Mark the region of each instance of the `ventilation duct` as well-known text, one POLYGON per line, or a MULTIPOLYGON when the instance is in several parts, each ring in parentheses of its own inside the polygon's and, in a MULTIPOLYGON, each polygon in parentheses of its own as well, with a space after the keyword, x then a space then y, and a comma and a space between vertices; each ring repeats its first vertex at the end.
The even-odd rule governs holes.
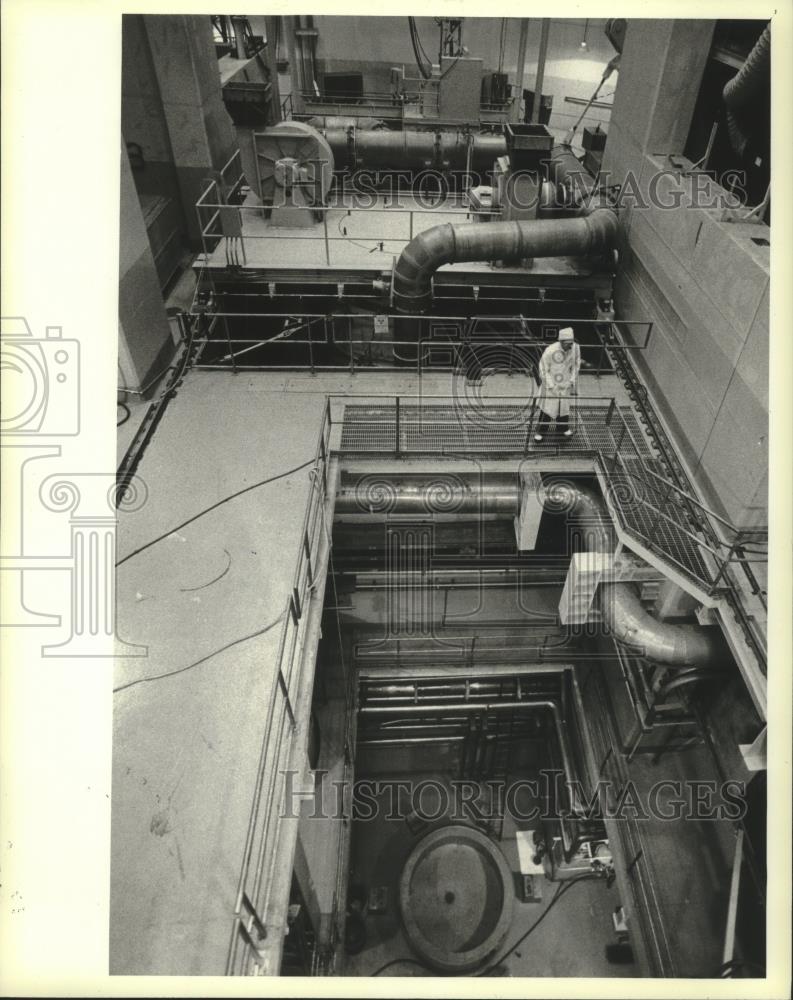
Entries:
MULTIPOLYGON (((677 668, 719 666, 725 654, 721 631, 715 626, 672 624, 658 621, 642 605, 634 585, 627 583, 600 584, 596 598, 605 623, 616 640, 653 662, 677 668)), ((612 553, 613 549, 611 524, 601 499, 587 488, 566 483, 555 483, 549 488, 547 498, 555 509, 565 509, 570 517, 586 526, 587 551, 612 553)), ((486 513, 517 514, 520 506, 520 490, 513 477, 497 477, 494 482, 482 483, 476 478, 454 475, 455 499, 454 510, 486 513)), ((387 507, 389 514, 417 514, 432 509, 432 491, 443 490, 443 477, 399 476, 387 485, 387 507)), ((368 513, 365 501, 367 480, 365 476, 359 483, 340 489, 336 502, 336 514, 368 513)))
POLYGON ((441 224, 419 233, 403 250, 395 266, 393 287, 395 306, 402 313, 423 313, 430 307, 432 300, 431 279, 440 266, 453 263, 502 260, 516 261, 527 258, 562 256, 584 256, 600 254, 615 248, 617 236, 617 217, 612 209, 599 207, 587 214, 577 218, 465 224, 461 225, 441 224))

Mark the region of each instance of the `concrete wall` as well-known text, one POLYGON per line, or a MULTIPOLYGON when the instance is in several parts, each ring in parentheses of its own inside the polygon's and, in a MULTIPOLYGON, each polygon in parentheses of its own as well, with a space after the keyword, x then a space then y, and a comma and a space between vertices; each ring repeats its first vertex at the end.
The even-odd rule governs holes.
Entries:
POLYGON ((770 239, 767 226, 722 222, 723 208, 713 205, 725 192, 715 183, 680 174, 669 162, 668 154, 679 154, 684 146, 711 39, 713 21, 630 21, 603 166, 617 183, 631 173, 637 194, 634 204, 621 212, 621 264, 617 290, 618 316, 652 320, 654 327, 649 350, 635 355, 653 395, 702 490, 713 504, 738 525, 763 525, 767 519, 767 479, 769 247, 757 245, 752 239, 770 239))
POLYGON ((124 15, 122 36, 122 132, 126 142, 139 144, 143 153, 144 167, 135 173, 135 183, 142 194, 164 195, 180 205, 186 241, 196 250, 201 246, 195 206, 209 176, 223 166, 235 148, 233 128, 223 102, 210 20, 208 16, 124 15))
POLYGON ((120 238, 119 273, 119 362, 123 384, 130 388, 138 389, 145 384, 149 377, 167 364, 173 344, 147 231, 126 150, 122 145, 121 154, 120 238))

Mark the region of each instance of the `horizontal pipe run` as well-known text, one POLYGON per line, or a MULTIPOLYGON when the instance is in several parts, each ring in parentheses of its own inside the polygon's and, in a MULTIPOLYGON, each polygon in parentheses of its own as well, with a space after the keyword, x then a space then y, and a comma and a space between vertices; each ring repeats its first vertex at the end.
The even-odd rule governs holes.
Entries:
POLYGON ((374 739, 358 739, 357 746, 388 746, 446 743, 462 742, 467 738, 463 736, 451 736, 423 737, 411 737, 387 739, 386 738, 374 739))
MULTIPOLYGON (((361 714, 381 715, 396 714, 401 716, 414 714, 475 712, 511 711, 523 708, 543 708, 551 710, 558 739, 563 768, 568 781, 572 781, 575 777, 567 744, 564 720, 558 703, 550 699, 525 699, 513 701, 497 701, 477 704, 469 703, 448 705, 441 703, 436 703, 425 705, 361 706, 359 710, 361 714)), ((578 807, 573 803, 573 808, 579 812, 578 807)))
MULTIPOLYGON (((364 514, 370 509, 377 513, 427 515, 433 512, 496 514, 515 517, 520 507, 520 491, 514 476, 489 477, 485 482, 478 476, 455 475, 451 477, 403 474, 392 479, 372 481, 366 490, 366 475, 354 485, 343 485, 337 494, 335 514, 364 514)), ((598 590, 598 603, 605 623, 616 640, 650 661, 676 667, 713 666, 726 658, 726 652, 718 627, 665 623, 655 618, 645 609, 633 583, 603 583, 598 590)), ((551 490, 553 503, 587 525, 588 550, 607 553, 613 552, 612 527, 601 500, 585 487, 556 483, 551 490)))
MULTIPOLYGON (((373 169, 399 171, 446 170, 461 171, 467 169, 468 137, 461 133, 411 130, 367 130, 336 127, 320 129, 332 150, 336 170, 373 169)), ((482 175, 492 171, 496 159, 506 154, 506 141, 503 135, 476 134, 473 138, 471 170, 482 175)))

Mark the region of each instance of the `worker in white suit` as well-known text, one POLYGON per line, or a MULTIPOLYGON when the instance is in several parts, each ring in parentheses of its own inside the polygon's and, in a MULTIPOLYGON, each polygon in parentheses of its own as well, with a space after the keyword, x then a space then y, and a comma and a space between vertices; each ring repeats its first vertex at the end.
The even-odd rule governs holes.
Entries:
POLYGON ((557 428, 563 430, 564 437, 570 438, 573 432, 569 426, 570 404, 570 397, 574 394, 581 363, 580 346, 575 342, 573 328, 565 327, 559 331, 558 340, 547 347, 542 354, 539 365, 540 389, 539 401, 540 413, 534 438, 536 442, 541 442, 550 425, 551 421, 555 421, 557 428))

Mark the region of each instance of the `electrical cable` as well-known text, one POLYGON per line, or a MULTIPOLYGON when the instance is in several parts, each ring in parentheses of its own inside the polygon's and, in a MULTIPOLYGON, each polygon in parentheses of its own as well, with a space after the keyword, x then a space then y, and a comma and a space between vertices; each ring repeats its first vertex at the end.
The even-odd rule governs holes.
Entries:
POLYGON ((197 660, 187 665, 165 673, 148 677, 141 677, 113 689, 113 694, 117 693, 143 683, 155 681, 178 675, 199 666, 215 656, 233 647, 251 639, 264 634, 269 631, 282 621, 286 613, 284 610, 277 618, 261 629, 232 641, 197 660))
POLYGON ((440 80, 444 79, 447 74, 452 70, 453 70, 457 63, 463 55, 458 55, 454 60, 454 62, 441 74, 439 78, 440 80))
POLYGON ((337 226, 338 230, 341 236, 345 238, 349 242, 361 248, 366 250, 370 253, 375 252, 378 248, 377 242, 374 247, 370 247, 348 236, 346 231, 342 232, 342 224, 346 216, 342 216, 338 219, 337 226))
POLYGON ((122 426, 129 420, 131 416, 131 412, 129 407, 126 403, 122 402, 117 402, 117 408, 120 408, 125 411, 125 416, 119 421, 117 421, 117 428, 122 426))
POLYGON ((485 976, 507 959, 539 925, 551 911, 555 905, 569 889, 579 882, 604 879, 604 875, 593 873, 586 873, 560 883, 548 906, 543 912, 520 938, 502 954, 500 958, 483 970, 475 974, 479 977, 485 976))
POLYGON ((430 80, 432 73, 432 64, 422 45, 414 17, 408 17, 411 41, 416 61, 420 74, 426 80, 430 80), (430 71, 426 70, 422 62, 422 57, 430 66, 430 71))
MULTIPOLYGON (((503 962, 540 924, 564 894, 576 884, 583 881, 603 880, 604 876, 599 874, 587 873, 575 877, 567 881, 560 883, 548 906, 523 935, 496 961, 480 972, 474 974, 476 978, 488 975, 491 971, 503 962)), ((386 963, 371 974, 372 978, 378 976, 387 969, 394 965, 402 963, 409 963, 417 966, 435 975, 435 971, 418 960, 411 958, 397 958, 386 963)))
POLYGON ((138 395, 144 395, 151 386, 169 371, 173 369, 175 365, 171 364, 166 367, 150 378, 146 384, 140 389, 134 389, 124 386, 118 386, 117 391, 138 395))
POLYGON ((303 463, 283 472, 253 484, 225 497, 159 536, 146 543, 116 562, 114 566, 118 567, 144 551, 207 514, 228 502, 255 489, 286 477, 307 467, 316 461, 315 457, 303 463))

